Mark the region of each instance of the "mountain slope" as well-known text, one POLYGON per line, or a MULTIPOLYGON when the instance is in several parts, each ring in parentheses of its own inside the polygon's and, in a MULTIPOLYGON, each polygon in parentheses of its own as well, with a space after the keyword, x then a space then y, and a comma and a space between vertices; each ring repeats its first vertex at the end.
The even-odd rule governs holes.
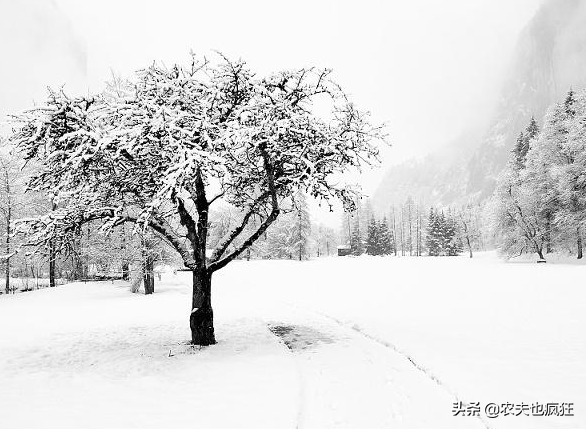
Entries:
POLYGON ((541 121, 548 106, 557 101, 571 88, 581 88, 586 86, 586 25, 586 2, 579 0, 551 0, 543 5, 523 31, 518 41, 513 60, 502 86, 500 98, 485 133, 477 137, 478 131, 465 133, 463 137, 438 153, 417 162, 412 162, 390 169, 374 196, 379 211, 401 200, 405 191, 430 204, 446 205, 455 204, 468 199, 482 200, 492 193, 498 175, 505 165, 509 153, 518 135, 533 116, 541 121), (465 147, 463 139, 476 139, 478 143, 466 146, 476 148, 471 154, 459 153, 457 149, 465 147))

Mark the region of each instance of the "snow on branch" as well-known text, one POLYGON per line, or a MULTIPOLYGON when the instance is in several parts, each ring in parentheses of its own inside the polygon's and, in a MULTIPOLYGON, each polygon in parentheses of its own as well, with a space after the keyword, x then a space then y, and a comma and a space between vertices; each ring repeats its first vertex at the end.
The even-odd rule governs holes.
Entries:
POLYGON ((209 268, 218 269, 237 257, 265 231, 280 213, 279 201, 290 199, 300 191, 327 202, 339 198, 348 209, 354 204, 357 190, 352 187, 335 183, 335 176, 378 162, 378 144, 386 141, 383 125, 371 125, 369 113, 359 110, 333 80, 331 70, 305 69, 282 72, 258 78, 243 61, 232 61, 222 56, 215 63, 192 56, 188 66, 175 65, 169 68, 155 63, 139 71, 133 79, 116 78, 104 93, 88 98, 70 98, 63 91, 51 92, 45 104, 14 118, 17 129, 11 140, 26 160, 40 164, 40 170, 30 181, 29 188, 52 193, 59 209, 45 217, 24 221, 32 241, 49 239, 67 228, 66 224, 77 225, 90 219, 102 221, 106 231, 130 213, 135 223, 153 228, 166 238, 180 254, 188 267, 208 268, 206 256, 209 205, 220 199, 241 211, 241 222, 220 243, 213 253, 209 268), (263 220, 255 231, 247 232, 251 219, 261 216, 263 220))

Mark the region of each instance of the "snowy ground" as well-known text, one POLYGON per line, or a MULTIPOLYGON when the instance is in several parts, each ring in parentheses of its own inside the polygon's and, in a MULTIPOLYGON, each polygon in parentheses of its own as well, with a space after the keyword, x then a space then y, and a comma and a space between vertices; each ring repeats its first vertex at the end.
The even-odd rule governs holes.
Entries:
POLYGON ((189 273, 167 274, 153 296, 131 295, 123 283, 84 283, 0 297, 0 427, 15 428, 272 428, 350 428, 365 429, 388 428, 448 429, 465 428, 586 428, 586 286, 584 281, 586 266, 574 264, 503 263, 488 253, 476 258, 333 258, 300 263, 292 261, 237 261, 214 276, 214 297, 218 345, 200 350, 188 346, 189 273), (494 403, 575 402, 575 417, 522 417, 502 416, 495 419, 451 416, 454 398, 469 402, 494 403))
MULTIPOLYGON (((49 278, 21 277, 11 277, 10 282, 10 293, 23 291, 25 292, 42 288, 49 287, 49 278)), ((5 277, 0 276, 0 294, 5 294, 5 277)), ((56 278, 56 284, 59 285, 65 284, 67 280, 63 278, 56 278)))

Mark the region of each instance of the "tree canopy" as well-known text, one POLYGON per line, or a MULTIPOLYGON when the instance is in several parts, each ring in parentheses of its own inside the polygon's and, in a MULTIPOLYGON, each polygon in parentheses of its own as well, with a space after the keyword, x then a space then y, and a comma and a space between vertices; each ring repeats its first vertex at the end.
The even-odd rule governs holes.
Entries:
MULTIPOLYGON (((29 182, 29 188, 51 193, 56 204, 55 210, 41 217, 22 220, 17 228, 34 244, 49 242, 56 249, 63 245, 63 237, 88 222, 100 220, 105 231, 128 221, 140 228, 151 228, 171 245, 181 256, 185 266, 194 271, 194 311, 209 306, 205 317, 211 320, 208 288, 212 273, 239 256, 261 236, 287 205, 282 203, 300 192, 330 203, 333 198, 340 199, 348 210, 353 208, 357 190, 341 180, 345 171, 378 161, 377 143, 386 139, 383 126, 371 124, 368 112, 359 110, 332 79, 330 70, 306 69, 280 72, 266 77, 257 77, 243 61, 231 61, 222 57, 215 63, 192 56, 189 65, 166 67, 155 63, 129 80, 118 79, 110 84, 104 93, 90 97, 70 97, 62 91, 51 91, 45 103, 14 118, 16 129, 10 140, 28 162, 34 162, 40 167, 29 182), (220 199, 240 211, 240 223, 219 239, 210 257, 206 255, 210 207, 220 199)), ((212 324, 206 322, 205 328, 212 333, 203 343, 214 342, 212 324)))

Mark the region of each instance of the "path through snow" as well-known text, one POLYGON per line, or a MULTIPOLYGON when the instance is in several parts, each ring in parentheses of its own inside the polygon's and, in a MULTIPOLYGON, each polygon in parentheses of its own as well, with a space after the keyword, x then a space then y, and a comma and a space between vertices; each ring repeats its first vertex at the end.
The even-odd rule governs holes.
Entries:
POLYGON ((367 428, 371 429, 386 428, 482 428, 488 426, 478 419, 458 420, 451 415, 451 404, 455 400, 452 394, 426 373, 414 367, 412 362, 395 350, 336 320, 313 312, 274 302, 270 311, 265 308, 267 318, 272 311, 273 319, 267 323, 269 328, 292 354, 297 362, 301 389, 297 429, 337 428, 342 429, 367 428))

